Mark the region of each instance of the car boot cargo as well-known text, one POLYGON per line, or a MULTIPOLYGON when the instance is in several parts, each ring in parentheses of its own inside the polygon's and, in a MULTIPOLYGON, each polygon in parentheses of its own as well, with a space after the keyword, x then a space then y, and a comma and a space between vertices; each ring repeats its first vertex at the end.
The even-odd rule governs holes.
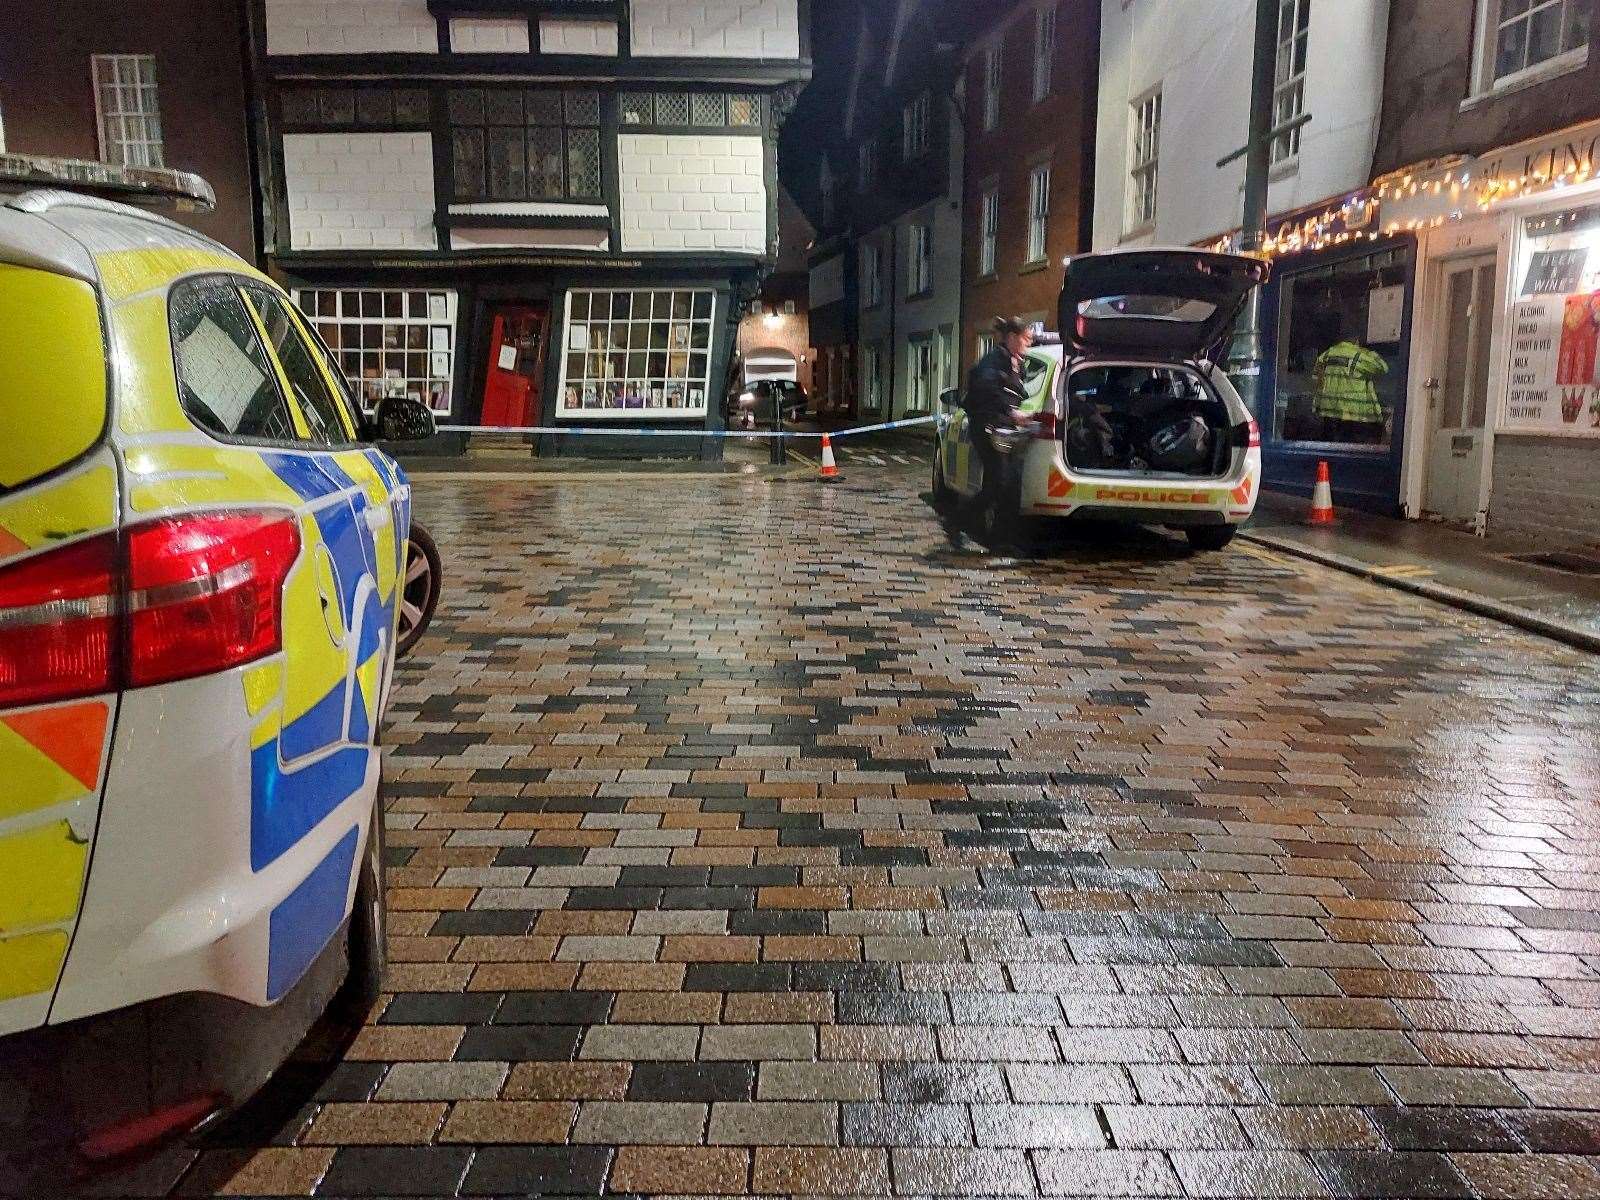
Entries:
POLYGON ((1194 372, 1174 367, 1090 365, 1073 372, 1068 385, 1067 419, 1064 433, 1066 462, 1073 470, 1087 473, 1149 477, 1218 478, 1230 472, 1236 440, 1226 407, 1194 372))

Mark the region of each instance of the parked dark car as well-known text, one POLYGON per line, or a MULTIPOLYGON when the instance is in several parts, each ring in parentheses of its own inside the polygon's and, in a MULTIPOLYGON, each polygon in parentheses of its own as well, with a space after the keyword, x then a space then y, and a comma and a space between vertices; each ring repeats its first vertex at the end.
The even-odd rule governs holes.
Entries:
POLYGON ((774 420, 774 404, 781 403, 784 422, 792 422, 804 416, 807 410, 808 400, 805 390, 798 382, 785 380, 761 380, 747 386, 729 398, 727 409, 729 427, 746 429, 771 426, 774 420))

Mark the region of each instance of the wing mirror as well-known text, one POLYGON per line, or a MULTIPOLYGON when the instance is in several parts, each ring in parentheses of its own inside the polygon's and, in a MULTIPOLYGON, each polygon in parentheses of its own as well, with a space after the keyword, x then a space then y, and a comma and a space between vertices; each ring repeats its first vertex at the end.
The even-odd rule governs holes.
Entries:
POLYGON ((392 442, 423 441, 435 436, 436 424, 433 412, 428 406, 411 396, 386 396, 379 401, 375 414, 370 423, 369 431, 376 440, 392 442))

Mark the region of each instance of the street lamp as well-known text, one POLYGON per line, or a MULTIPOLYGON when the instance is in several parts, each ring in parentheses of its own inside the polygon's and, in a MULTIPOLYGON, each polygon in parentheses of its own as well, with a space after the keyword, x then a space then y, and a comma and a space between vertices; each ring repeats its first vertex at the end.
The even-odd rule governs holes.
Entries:
MULTIPOLYGON (((1278 46, 1280 0, 1256 0, 1252 79, 1247 145, 1216 162, 1219 170, 1243 157, 1247 160, 1240 253, 1258 256, 1264 252, 1266 240, 1272 147, 1276 140, 1308 124, 1313 118, 1306 112, 1280 125, 1273 126, 1278 46)), ((1263 365, 1261 288, 1252 289, 1236 329, 1226 367, 1249 412, 1260 421, 1261 415, 1260 383, 1263 365)))

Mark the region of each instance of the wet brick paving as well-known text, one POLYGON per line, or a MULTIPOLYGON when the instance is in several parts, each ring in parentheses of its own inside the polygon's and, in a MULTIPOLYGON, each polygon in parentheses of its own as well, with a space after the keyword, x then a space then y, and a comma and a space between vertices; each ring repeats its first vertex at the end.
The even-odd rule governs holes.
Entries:
POLYGON ((298 1061, 238 1119, 99 1191, 346 1196, 785 1196, 1600 1197, 1600 672, 1593 658, 1247 546, 1201 558, 1156 535, 1073 543, 1032 564, 947 551, 917 495, 925 470, 884 466, 839 486, 730 480, 430 480, 416 502, 446 551, 447 595, 433 631, 400 676, 388 732, 391 996, 334 1064, 298 1061))

